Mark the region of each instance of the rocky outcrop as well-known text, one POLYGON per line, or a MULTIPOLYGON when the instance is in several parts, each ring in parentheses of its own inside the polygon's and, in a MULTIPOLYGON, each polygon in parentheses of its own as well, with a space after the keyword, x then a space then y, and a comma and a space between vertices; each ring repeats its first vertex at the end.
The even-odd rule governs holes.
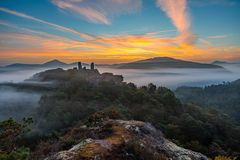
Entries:
POLYGON ((113 82, 119 84, 123 82, 123 76, 121 75, 115 75, 111 73, 98 73, 100 72, 96 69, 79 69, 81 70, 73 69, 65 70, 61 68, 56 68, 58 69, 53 69, 44 71, 36 74, 34 75, 29 79, 25 80, 26 81, 34 81, 47 82, 51 81, 62 82, 68 82, 72 80, 74 81, 83 80, 96 84, 102 82, 113 82))
POLYGON ((67 150, 58 152, 51 156, 44 159, 47 160, 111 160, 137 160, 135 159, 145 160, 207 160, 207 157, 199 153, 189 150, 182 148, 171 142, 163 137, 162 133, 156 130, 151 124, 138 121, 109 120, 107 120, 97 124, 92 124, 88 126, 81 126, 84 128, 91 133, 99 134, 99 138, 95 139, 91 138, 87 138, 83 140, 79 143, 71 148, 67 150))

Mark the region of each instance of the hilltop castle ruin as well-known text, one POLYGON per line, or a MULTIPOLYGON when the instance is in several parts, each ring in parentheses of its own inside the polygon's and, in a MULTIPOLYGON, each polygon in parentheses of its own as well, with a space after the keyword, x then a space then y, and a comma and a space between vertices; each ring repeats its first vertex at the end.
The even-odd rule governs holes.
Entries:
POLYGON ((80 62, 78 62, 77 65, 77 67, 74 67, 73 70, 77 71, 78 74, 76 76, 80 78, 87 79, 89 81, 97 83, 101 81, 112 81, 116 83, 120 83, 123 82, 123 78, 122 75, 115 75, 112 73, 104 73, 100 74, 98 70, 95 67, 95 66, 94 62, 91 63, 89 69, 86 68, 86 66, 82 66, 84 65, 80 62))
MULTIPOLYGON (((74 69, 79 69, 77 70, 80 71, 83 69, 83 70, 87 70, 88 69, 84 66, 83 66, 81 62, 78 62, 77 64, 77 68, 75 66, 74 69)), ((90 70, 95 70, 95 65, 93 61, 90 65, 90 70)))

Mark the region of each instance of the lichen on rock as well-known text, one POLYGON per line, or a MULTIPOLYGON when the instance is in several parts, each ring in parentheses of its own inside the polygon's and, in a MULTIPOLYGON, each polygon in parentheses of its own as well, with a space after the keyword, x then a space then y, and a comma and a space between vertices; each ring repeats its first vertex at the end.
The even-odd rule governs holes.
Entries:
POLYGON ((91 131, 95 128, 96 135, 100 131, 99 128, 103 129, 106 127, 111 127, 111 133, 100 139, 93 139, 89 138, 82 141, 68 150, 59 152, 45 159, 46 160, 82 160, 93 160, 97 159, 106 160, 119 160, 123 159, 132 160, 138 159, 143 160, 201 160, 207 160, 207 157, 199 153, 186 149, 180 147, 175 144, 164 138, 163 134, 155 129, 151 124, 138 121, 109 120, 107 120, 98 124, 98 127, 94 126, 94 127, 89 126, 85 129, 91 131))

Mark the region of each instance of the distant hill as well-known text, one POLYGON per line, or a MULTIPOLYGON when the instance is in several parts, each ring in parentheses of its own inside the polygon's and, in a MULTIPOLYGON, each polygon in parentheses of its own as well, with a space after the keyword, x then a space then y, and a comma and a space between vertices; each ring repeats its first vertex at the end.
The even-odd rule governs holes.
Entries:
MULTIPOLYGON (((52 60, 42 64, 31 64, 17 63, 4 66, 0 67, 0 73, 2 72, 6 72, 22 70, 35 69, 39 69, 44 68, 48 69, 55 68, 59 68, 63 67, 61 68, 73 67, 77 67, 77 62, 68 64, 55 59, 56 60, 52 60)), ((83 65, 87 66, 88 64, 83 63, 83 65)))
POLYGON ((33 67, 37 67, 41 64, 26 64, 18 63, 14 63, 16 64, 12 64, 2 67, 3 68, 20 68, 33 67))
POLYGON ((223 64, 240 64, 240 62, 230 62, 224 61, 220 61, 216 60, 218 61, 213 61, 212 64, 220 65, 223 64))
MULTIPOLYGON (((121 69, 146 69, 165 68, 190 68, 211 69, 224 69, 223 66, 218 63, 218 65, 216 60, 216 64, 214 63, 211 64, 194 62, 181 60, 168 57, 157 57, 128 63, 112 64, 113 65, 107 64, 96 64, 96 66, 101 67, 107 67, 121 69)), ((46 68, 47 69, 60 68, 64 68, 77 67, 77 62, 72 63, 68 64, 55 59, 42 64, 30 64, 18 63, 12 64, 5 66, 0 67, 0 73, 2 72, 6 72, 19 70, 32 69, 46 68)), ((88 66, 88 64, 82 63, 84 66, 88 66)))
POLYGON ((217 65, 224 64, 228 64, 230 62, 222 61, 216 61, 212 62, 212 64, 217 65))
POLYGON ((29 67, 33 68, 48 67, 58 67, 65 66, 69 65, 65 63, 58 60, 52 60, 45 63, 41 64, 31 64, 17 63, 9 65, 8 65, 2 68, 31 68, 29 67))
POLYGON ((54 66, 64 66, 69 65, 65 63, 55 59, 55 60, 50 61, 43 64, 41 66, 47 67, 50 66, 51 67, 52 66, 56 67, 54 66))
POLYGON ((214 65, 218 65, 224 67, 240 67, 240 62, 234 62, 220 61, 215 61, 211 63, 214 65))
POLYGON ((220 69, 224 67, 212 64, 200 63, 188 61, 181 60, 168 57, 156 57, 150 59, 142 60, 134 62, 118 64, 111 65, 115 68, 126 69, 146 69, 163 68, 213 68, 220 69))

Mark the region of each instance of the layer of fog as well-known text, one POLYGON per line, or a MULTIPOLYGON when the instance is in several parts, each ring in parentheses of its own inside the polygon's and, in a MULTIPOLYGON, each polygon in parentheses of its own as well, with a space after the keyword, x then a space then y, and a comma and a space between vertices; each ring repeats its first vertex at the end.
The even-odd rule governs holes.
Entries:
POLYGON ((33 110, 38 107, 39 103, 38 103, 40 99, 41 95, 40 93, 31 92, 23 91, 16 90, 15 88, 7 86, 0 86, 0 120, 4 120, 9 118, 11 117, 17 120, 21 120, 22 118, 26 116, 30 116, 31 113, 32 115, 33 110))
MULTIPOLYGON (((56 68, 35 68, 33 69, 25 69, 12 71, 0 72, 0 83, 11 82, 15 83, 22 82, 27 79, 33 76, 34 74, 45 71, 45 70, 54 69, 56 68)), ((69 69, 70 67, 66 68, 63 69, 69 69)))
POLYGON ((240 78, 240 67, 232 66, 227 66, 229 67, 225 70, 221 69, 160 69, 144 70, 122 69, 99 68, 100 73, 101 72, 111 72, 117 74, 123 75, 126 82, 132 82, 138 85, 139 86, 146 85, 150 83, 156 84, 158 86, 163 86, 167 87, 171 89, 174 89, 181 86, 197 86, 202 87, 207 85, 218 84, 224 82, 228 82, 236 80, 240 78))
MULTIPOLYGON (((207 85, 216 84, 229 81, 233 81, 240 78, 240 66, 234 65, 227 65, 226 70, 218 69, 164 69, 142 70, 123 69, 101 68, 97 68, 101 73, 106 72, 110 72, 116 74, 123 75, 126 82, 132 82, 139 86, 146 85, 150 83, 153 83, 159 86, 164 86, 169 88, 174 89, 180 86, 203 86, 207 85), (227 70, 230 72, 225 71, 227 70)), ((41 95, 41 93, 21 91, 15 89, 11 87, 0 86, 0 120, 8 119, 10 117, 20 120, 24 117, 29 115, 33 113, 35 108, 39 106, 39 102, 41 95)), ((7 82, 21 82, 29 78, 36 73, 46 70, 46 67, 41 69, 23 70, 19 71, 7 72, 0 73, 0 83, 7 82)))
MULTIPOLYGON (((115 74, 119 74, 124 76, 124 81, 129 82, 133 82, 139 86, 144 85, 150 84, 148 83, 153 83, 159 86, 164 86, 173 89, 180 86, 203 86, 207 85, 216 84, 229 81, 233 81, 240 78, 240 65, 228 65, 224 66, 227 70, 219 69, 160 69, 144 70, 122 69, 116 69, 104 67, 98 67, 98 69, 101 73, 106 72, 110 72, 115 74)), ((31 77, 34 74, 46 70, 46 68, 41 68, 43 69, 24 70, 12 72, 8 72, 0 73, 0 82, 21 82, 26 79, 31 77)))

